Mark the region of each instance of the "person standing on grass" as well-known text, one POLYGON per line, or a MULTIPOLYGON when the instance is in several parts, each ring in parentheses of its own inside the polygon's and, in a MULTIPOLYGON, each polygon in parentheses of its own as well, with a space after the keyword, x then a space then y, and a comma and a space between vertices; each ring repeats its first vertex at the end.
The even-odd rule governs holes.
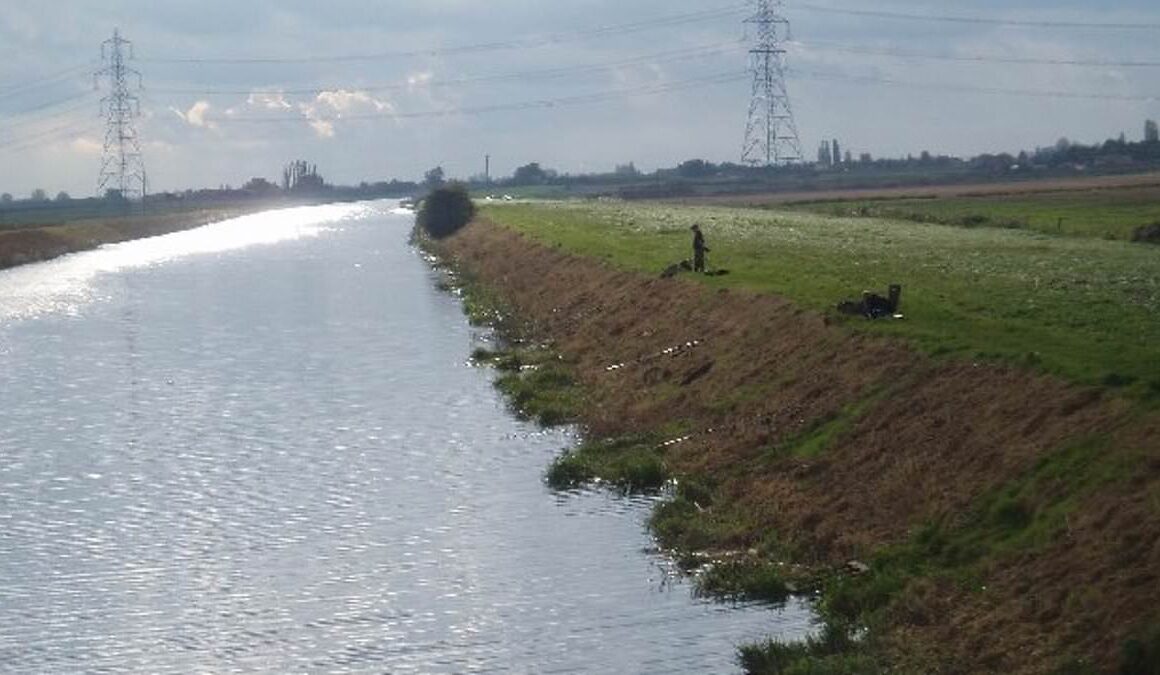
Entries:
POLYGON ((694 224, 691 228, 693 232, 694 272, 705 272, 705 254, 710 250, 705 244, 705 238, 698 225, 694 224))

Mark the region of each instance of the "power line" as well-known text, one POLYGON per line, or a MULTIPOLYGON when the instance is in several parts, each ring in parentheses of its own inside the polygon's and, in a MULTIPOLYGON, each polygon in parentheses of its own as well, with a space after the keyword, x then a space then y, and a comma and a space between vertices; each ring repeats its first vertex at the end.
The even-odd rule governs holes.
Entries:
POLYGON ((411 112, 383 112, 341 115, 325 117, 275 117, 271 116, 253 117, 234 117, 218 118, 212 121, 219 124, 236 123, 294 123, 304 121, 327 123, 364 120, 435 118, 473 115, 524 110, 564 107, 623 99, 644 95, 667 93, 704 86, 730 83, 748 79, 748 73, 726 72, 657 85, 605 91, 564 97, 480 106, 475 106, 411 112))
POLYGON ((822 51, 868 55, 876 55, 910 59, 923 59, 958 62, 998 63, 1005 64, 1092 67, 1114 67, 1137 68, 1160 67, 1160 61, 1110 60, 1064 59, 1050 59, 1026 57, 1010 57, 983 55, 952 55, 887 48, 849 46, 843 46, 838 43, 819 41, 804 42, 796 41, 790 45, 807 47, 822 51))
MULTIPOLYGON (((737 47, 738 43, 722 43, 715 45, 669 51, 598 64, 587 64, 529 71, 495 74, 446 80, 430 80, 423 84, 429 87, 444 87, 471 84, 539 79, 550 79, 595 72, 601 72, 634 65, 671 63, 730 53, 737 47)), ((266 86, 241 89, 212 89, 150 88, 149 93, 156 94, 204 95, 244 95, 258 93, 273 93, 289 95, 313 95, 329 91, 352 90, 371 92, 404 90, 414 88, 411 82, 367 85, 348 84, 295 89, 266 86)))
POLYGON ((89 64, 83 64, 45 75, 35 79, 0 87, 0 99, 20 96, 28 91, 47 86, 51 86, 87 70, 92 66, 89 64))
POLYGON ((790 70, 790 78, 849 82, 856 84, 867 84, 896 86, 920 89, 995 94, 1047 98, 1076 99, 1136 102, 1154 102, 1160 100, 1160 95, 1130 95, 1078 92, 1058 90, 1037 90, 952 84, 911 82, 880 77, 866 76, 858 76, 812 71, 790 70))
POLYGON ((57 99, 18 110, 2 113, 11 117, 44 111, 67 103, 84 99, 92 99, 92 91, 85 91, 80 93, 57 99))
POLYGON ((205 58, 198 57, 142 59, 142 62, 178 64, 223 64, 240 65, 329 63, 399 59, 432 56, 447 56, 544 47, 589 38, 633 33, 739 15, 745 9, 741 4, 656 18, 645 21, 612 25, 523 39, 470 44, 440 48, 314 57, 205 58))
POLYGON ((79 134, 93 132, 100 127, 93 122, 83 126, 74 122, 69 124, 63 125, 39 132, 23 135, 18 138, 0 142, 0 149, 12 152, 16 152, 34 147, 42 146, 46 143, 50 143, 68 138, 74 138, 79 134))
POLYGON ((46 121, 71 115, 84 110, 91 110, 92 102, 91 98, 86 97, 80 104, 57 111, 45 114, 39 115, 33 118, 13 119, 6 121, 4 125, 5 129, 24 128, 42 124, 46 121))
POLYGON ((947 15, 933 15, 874 10, 865 10, 822 6, 805 3, 795 3, 793 8, 809 11, 869 18, 880 18, 904 20, 984 25, 1045 28, 1124 30, 1160 30, 1160 23, 1141 22, 1129 23, 1041 20, 997 19, 993 18, 947 15))

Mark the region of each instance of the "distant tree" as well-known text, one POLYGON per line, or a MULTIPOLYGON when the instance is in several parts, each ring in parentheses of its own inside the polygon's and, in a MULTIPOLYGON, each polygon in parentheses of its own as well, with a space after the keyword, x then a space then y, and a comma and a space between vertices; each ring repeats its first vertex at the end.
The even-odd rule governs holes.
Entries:
POLYGON ((1150 119, 1145 121, 1144 140, 1147 143, 1155 143, 1160 142, 1160 128, 1156 121, 1150 119))
POLYGON ((840 147, 838 139, 833 139, 831 148, 832 152, 832 165, 836 166, 841 164, 842 156, 840 147))
POLYGON ((279 190, 278 186, 263 177, 253 177, 243 185, 242 190, 248 192, 259 195, 272 193, 279 190))
POLYGON ((928 151, 925 150, 921 152, 919 160, 922 163, 926 164, 932 162, 932 154, 928 151))
POLYGON ((48 201, 47 193, 42 188, 38 188, 33 190, 31 194, 31 200, 35 202, 41 202, 48 201))
POLYGON ((1070 141, 1067 137, 1062 137, 1056 142, 1055 147, 1056 151, 1060 153, 1066 153, 1070 149, 1072 145, 1070 141))
POLYGON ((640 173, 635 166, 634 162, 631 161, 624 165, 618 165, 615 167, 614 174, 618 176, 627 177, 635 177, 640 175, 640 173))
POLYGON ((61 191, 56 195, 55 200, 57 202, 67 202, 71 200, 70 196, 66 191, 61 191))
POLYGON ((861 153, 859 157, 859 162, 865 164, 869 164, 873 162, 873 158, 871 153, 861 153))
POLYGON ((433 190, 422 200, 416 219, 418 227, 432 237, 438 239, 452 235, 471 221, 475 214, 475 207, 465 186, 459 183, 452 183, 433 190))
POLYGON ((442 186, 446 183, 444 170, 441 166, 437 166, 427 171, 424 175, 424 185, 433 190, 442 186))
POLYGON ((818 163, 824 166, 830 166, 833 158, 829 141, 822 141, 818 150, 818 163))
POLYGON ((545 183, 548 178, 548 174, 541 166, 538 162, 533 162, 516 169, 512 179, 513 184, 520 185, 537 185, 545 183))
POLYGON ((9 204, 13 202, 14 198, 12 194, 8 193, 0 194, 0 203, 5 204, 9 204))
POLYGON ((677 172, 680 176, 693 179, 707 177, 716 173, 716 167, 711 163, 701 159, 693 159, 682 162, 677 168, 677 172))
POLYGON ((107 188, 104 197, 105 201, 114 202, 122 202, 127 200, 119 189, 107 188))

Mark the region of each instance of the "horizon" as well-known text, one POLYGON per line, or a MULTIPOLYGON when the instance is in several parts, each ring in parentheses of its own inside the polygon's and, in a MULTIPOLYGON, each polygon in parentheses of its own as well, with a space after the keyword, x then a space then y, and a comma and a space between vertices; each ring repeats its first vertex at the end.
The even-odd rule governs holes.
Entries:
MULTIPOLYGON (((502 177, 531 162, 571 175, 607 172, 630 162, 646 173, 691 159, 739 163, 750 92, 743 35, 744 5, 642 2, 623 8, 601 0, 565 10, 558 20, 516 1, 477 7, 456 3, 404 3, 388 12, 357 2, 331 3, 324 11, 306 3, 252 3, 241 9, 215 0, 195 9, 162 7, 126 0, 104 7, 43 8, 28 0, 18 0, 0 14, 6 57, 0 69, 0 190, 23 198, 35 188, 81 197, 95 194, 104 131, 96 114, 100 94, 90 90, 100 44, 117 29, 135 46, 132 67, 142 72, 140 132, 151 192, 241 184, 253 177, 276 178, 281 166, 297 157, 311 160, 330 183, 346 185, 395 179, 420 181, 425 170, 441 165, 450 176, 466 179, 483 172, 485 155, 491 155, 493 175, 502 177)), ((1085 4, 1025 1, 1013 6, 988 1, 934 15, 917 3, 887 2, 856 8, 847 3, 785 3, 793 28, 787 83, 807 162, 820 141, 837 137, 850 152, 888 159, 929 152, 954 157, 1030 151, 1063 137, 1087 145, 1123 135, 1138 141, 1146 119, 1160 118, 1159 90, 1150 89, 1160 58, 1148 39, 1160 28, 1160 8, 1132 0, 1091 12, 1085 4)))

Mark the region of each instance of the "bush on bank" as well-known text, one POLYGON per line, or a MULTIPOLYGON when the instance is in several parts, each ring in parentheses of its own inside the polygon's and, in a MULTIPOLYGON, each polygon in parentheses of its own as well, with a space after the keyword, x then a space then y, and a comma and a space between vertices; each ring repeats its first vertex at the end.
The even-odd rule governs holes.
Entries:
POLYGON ((421 203, 417 216, 417 224, 422 231, 435 239, 441 239, 452 235, 463 227, 474 218, 476 211, 466 187, 462 184, 455 183, 432 190, 421 203))

